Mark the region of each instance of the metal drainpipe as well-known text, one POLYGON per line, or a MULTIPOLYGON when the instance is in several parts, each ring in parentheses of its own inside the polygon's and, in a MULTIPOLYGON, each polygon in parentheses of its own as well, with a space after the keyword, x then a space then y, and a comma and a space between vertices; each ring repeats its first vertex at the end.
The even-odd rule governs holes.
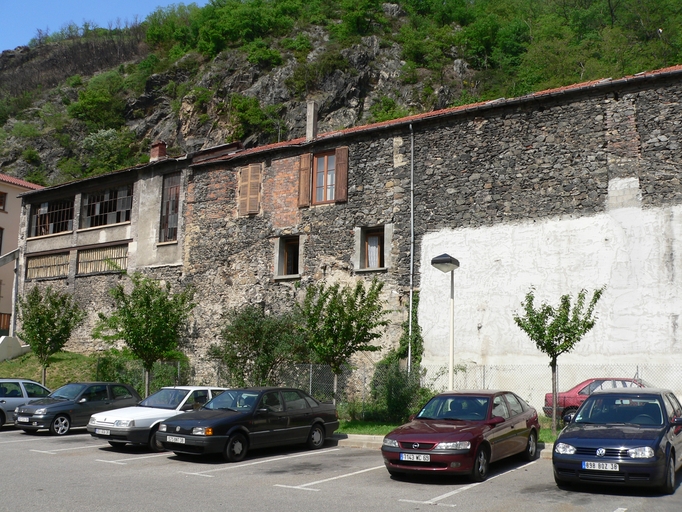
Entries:
POLYGON ((411 146, 410 163, 411 167, 410 172, 410 265, 409 292, 408 345, 408 360, 407 364, 408 376, 411 372, 412 346, 412 329, 413 307, 413 287, 414 265, 414 177, 414 134, 411 122, 409 125, 411 146))

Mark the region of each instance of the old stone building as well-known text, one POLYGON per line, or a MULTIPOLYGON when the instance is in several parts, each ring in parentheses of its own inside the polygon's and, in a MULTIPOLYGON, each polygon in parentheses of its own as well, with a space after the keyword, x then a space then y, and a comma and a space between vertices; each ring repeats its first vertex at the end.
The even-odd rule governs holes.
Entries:
POLYGON ((310 117, 308 137, 245 150, 238 143, 209 149, 177 159, 163 157, 163 144, 155 147, 157 159, 144 166, 25 194, 20 243, 22 288, 48 283, 71 290, 90 311, 89 320, 72 339, 70 349, 95 350, 89 334, 98 311, 111 307, 105 291, 121 275, 101 263, 106 259, 178 285, 193 284, 199 300, 191 325, 190 355, 200 368, 207 347, 218 339, 222 312, 233 306, 258 302, 271 312, 289 308, 307 282, 325 279, 330 282, 381 279, 394 322, 381 342, 386 347, 396 344, 412 290, 420 290, 419 320, 426 344, 425 364, 447 364, 450 280, 429 264, 432 257, 445 252, 457 257, 462 265, 455 273, 455 319, 456 359, 460 363, 546 363, 545 358, 513 323, 513 316, 531 285, 540 299, 555 302, 560 295, 607 285, 598 309, 599 322, 570 358, 667 361, 682 356, 678 319, 682 297, 681 287, 682 201, 680 139, 682 135, 682 66, 615 80, 592 82, 526 96, 465 106, 318 135, 310 117))

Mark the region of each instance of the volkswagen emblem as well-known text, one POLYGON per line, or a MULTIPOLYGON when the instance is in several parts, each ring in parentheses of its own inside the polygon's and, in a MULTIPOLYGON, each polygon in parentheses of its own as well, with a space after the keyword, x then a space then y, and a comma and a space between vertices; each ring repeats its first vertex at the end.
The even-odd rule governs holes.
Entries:
POLYGON ((418 449, 419 447, 419 443, 413 443, 412 448, 414 449, 418 449))
POLYGON ((179 432, 181 427, 180 426, 176 426, 176 432, 179 432))
POLYGON ((606 450, 603 448, 598 448, 596 451, 596 455, 599 457, 604 457, 606 453, 606 450))

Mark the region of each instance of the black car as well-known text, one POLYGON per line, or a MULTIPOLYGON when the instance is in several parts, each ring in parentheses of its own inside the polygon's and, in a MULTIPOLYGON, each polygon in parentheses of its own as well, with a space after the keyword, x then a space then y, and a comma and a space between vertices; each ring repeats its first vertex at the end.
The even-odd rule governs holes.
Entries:
POLYGON ((178 454, 196 454, 222 453, 226 461, 237 462, 243 460, 249 449, 304 443, 311 449, 321 448, 324 442, 339 426, 337 410, 333 404, 320 402, 299 389, 269 387, 227 390, 208 402, 202 409, 172 417, 160 424, 156 437, 163 447, 178 454))
POLYGON ((120 383, 102 382, 85 382, 83 383, 69 383, 57 389, 48 396, 17 407, 14 412, 14 425, 28 433, 43 429, 49 429, 54 435, 66 435, 72 427, 86 427, 91 415, 103 411, 135 405, 142 399, 132 386, 120 383))
POLYGON ((575 415, 567 415, 564 419, 568 424, 558 436, 553 448, 553 466, 555 482, 560 486, 573 483, 598 483, 658 487, 663 493, 672 494, 675 490, 675 472, 682 464, 682 407, 672 391, 652 388, 625 388, 620 390, 599 391, 589 396, 575 415))

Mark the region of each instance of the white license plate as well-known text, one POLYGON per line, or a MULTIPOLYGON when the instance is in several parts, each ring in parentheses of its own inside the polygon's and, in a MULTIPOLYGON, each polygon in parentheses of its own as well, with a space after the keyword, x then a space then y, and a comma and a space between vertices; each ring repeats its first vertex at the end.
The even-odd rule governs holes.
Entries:
POLYGON ((426 454, 416 454, 400 453, 400 460, 405 461, 431 462, 430 461, 430 455, 426 454))
POLYGON ((107 436, 110 435, 110 430, 106 429, 100 429, 96 428, 95 431, 96 434, 105 435, 107 436))
POLYGON ((167 437, 166 441, 169 442, 174 443, 185 444, 185 438, 172 436, 167 436, 167 437))
POLYGON ((598 462, 594 462, 582 461, 582 469, 594 470, 607 471, 619 471, 619 465, 616 463, 598 462))
POLYGON ((18 422, 26 423, 29 422, 29 418, 28 417, 20 416, 17 419, 18 422))

